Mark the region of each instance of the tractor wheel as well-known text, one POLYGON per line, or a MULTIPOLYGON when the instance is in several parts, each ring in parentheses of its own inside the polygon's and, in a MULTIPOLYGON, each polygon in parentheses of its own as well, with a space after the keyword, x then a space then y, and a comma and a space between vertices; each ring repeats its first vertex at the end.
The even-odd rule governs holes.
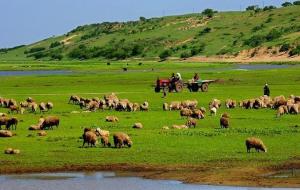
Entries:
POLYGON ((207 92, 208 90, 208 83, 203 83, 205 84, 202 84, 201 88, 202 92, 207 92))
POLYGON ((183 84, 181 83, 176 83, 175 88, 176 93, 177 92, 181 92, 183 89, 183 84))
POLYGON ((199 90, 199 85, 197 83, 193 83, 192 85, 191 83, 191 88, 192 92, 198 92, 199 90))

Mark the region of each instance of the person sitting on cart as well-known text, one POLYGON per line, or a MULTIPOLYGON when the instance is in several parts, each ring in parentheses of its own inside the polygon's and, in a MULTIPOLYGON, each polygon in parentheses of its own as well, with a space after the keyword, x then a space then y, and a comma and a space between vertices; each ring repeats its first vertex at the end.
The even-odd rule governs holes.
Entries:
POLYGON ((198 73, 195 73, 193 78, 192 81, 193 83, 198 81, 200 78, 198 73))
POLYGON ((177 81, 182 80, 181 74, 180 73, 176 73, 176 78, 175 76, 176 80, 177 81))

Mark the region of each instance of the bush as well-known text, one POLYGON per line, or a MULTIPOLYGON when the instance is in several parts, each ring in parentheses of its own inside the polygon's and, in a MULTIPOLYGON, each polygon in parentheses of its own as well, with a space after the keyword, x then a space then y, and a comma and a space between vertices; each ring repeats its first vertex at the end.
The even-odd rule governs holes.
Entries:
POLYGON ((181 53, 180 57, 184 59, 187 58, 191 57, 191 53, 189 52, 185 52, 181 53))
POLYGON ((44 47, 34 47, 36 48, 32 48, 28 50, 25 50, 24 54, 25 52, 25 54, 34 53, 38 52, 43 51, 47 48, 44 47))
POLYGON ((51 43, 49 47, 49 48, 53 48, 57 47, 61 45, 61 43, 57 41, 56 41, 52 43, 51 43))
POLYGON ((284 2, 282 5, 282 7, 286 7, 294 5, 293 4, 289 2, 284 2))
POLYGON ((249 46, 252 47, 256 47, 260 45, 264 42, 265 42, 266 38, 265 40, 265 36, 261 35, 255 35, 250 38, 244 41, 244 44, 249 46))
POLYGON ((263 9, 263 11, 266 11, 276 9, 276 7, 271 5, 272 6, 265 6, 263 9))
POLYGON ((273 21, 273 18, 270 17, 264 22, 269 23, 273 21))
POLYGON ((266 35, 266 39, 267 41, 271 41, 280 37, 281 37, 282 33, 282 31, 281 30, 273 29, 266 35))
POLYGON ((293 5, 300 5, 300 1, 295 1, 294 0, 293 5))
POLYGON ((296 55, 300 55, 300 45, 297 46, 289 52, 289 55, 292 56, 296 55))
POLYGON ((204 51, 205 47, 205 44, 203 43, 198 46, 193 46, 191 50, 191 56, 194 56, 204 51))
POLYGON ((62 60, 63 59, 63 55, 61 54, 52 54, 51 57, 53 60, 62 60))
POLYGON ((165 50, 161 52, 159 56, 161 60, 166 60, 170 55, 171 57, 171 52, 169 50, 165 50))
POLYGON ((260 24, 262 25, 255 26, 252 30, 254 32, 256 32, 263 29, 265 27, 264 24, 260 24))
POLYGON ((207 16, 208 18, 212 18, 213 17, 215 13, 213 9, 205 9, 202 13, 202 14, 207 16))
POLYGON ((205 28, 201 31, 199 32, 199 36, 201 36, 210 32, 211 32, 212 29, 208 27, 205 28))
POLYGON ((284 44, 280 47, 279 52, 285 52, 289 50, 290 48, 290 44, 286 44, 288 43, 284 44))

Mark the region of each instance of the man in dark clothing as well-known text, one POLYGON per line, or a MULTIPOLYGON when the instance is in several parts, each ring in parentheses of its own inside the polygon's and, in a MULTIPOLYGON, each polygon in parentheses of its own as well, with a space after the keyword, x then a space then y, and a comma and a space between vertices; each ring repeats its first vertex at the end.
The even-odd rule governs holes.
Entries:
POLYGON ((266 96, 270 96, 270 90, 267 83, 266 85, 265 83, 264 90, 264 95, 266 96))

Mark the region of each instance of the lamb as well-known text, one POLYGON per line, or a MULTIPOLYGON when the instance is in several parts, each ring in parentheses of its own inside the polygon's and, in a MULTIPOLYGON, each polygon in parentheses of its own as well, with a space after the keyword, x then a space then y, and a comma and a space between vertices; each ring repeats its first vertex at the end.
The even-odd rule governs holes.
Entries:
POLYGON ((255 148, 258 153, 260 151, 267 152, 267 149, 262 140, 254 137, 249 137, 251 138, 247 138, 245 144, 246 144, 247 152, 250 153, 250 149, 253 148, 255 148))
POLYGON ((197 120, 193 118, 188 118, 187 122, 186 123, 186 127, 187 125, 190 129, 190 127, 194 127, 195 128, 197 124, 197 120))
POLYGON ((144 103, 140 105, 140 110, 143 111, 148 111, 149 109, 149 103, 148 102, 144 102, 144 103))
POLYGON ((142 123, 135 123, 133 126, 133 128, 138 129, 142 129, 143 127, 142 123))
POLYGON ((192 116, 193 112, 193 111, 188 108, 183 108, 182 110, 181 108, 180 115, 182 117, 187 117, 192 116))
POLYGON ((60 119, 58 117, 54 116, 49 116, 45 118, 44 119, 44 120, 42 124, 41 123, 41 128, 42 130, 47 129, 53 129, 53 125, 54 126, 58 127, 60 123, 60 119))
POLYGON ((113 136, 114 142, 115 147, 118 148, 124 147, 126 145, 130 148, 132 145, 133 144, 130 138, 127 134, 121 132, 117 132, 119 133, 115 133, 113 136))
POLYGON ((119 122, 119 119, 115 116, 106 116, 105 120, 107 121, 105 122, 113 122, 114 123, 115 122, 119 122))
POLYGON ((225 117, 221 117, 220 120, 220 124, 221 128, 229 128, 229 118, 225 117))
POLYGON ((111 147, 111 143, 109 142, 109 138, 105 136, 102 136, 101 139, 101 144, 105 147, 111 147))
POLYGON ((6 130, 0 130, 0 137, 12 137, 13 135, 14 134, 10 131, 6 130))
POLYGON ((280 106, 277 110, 277 117, 279 117, 285 114, 285 111, 284 106, 280 106))

